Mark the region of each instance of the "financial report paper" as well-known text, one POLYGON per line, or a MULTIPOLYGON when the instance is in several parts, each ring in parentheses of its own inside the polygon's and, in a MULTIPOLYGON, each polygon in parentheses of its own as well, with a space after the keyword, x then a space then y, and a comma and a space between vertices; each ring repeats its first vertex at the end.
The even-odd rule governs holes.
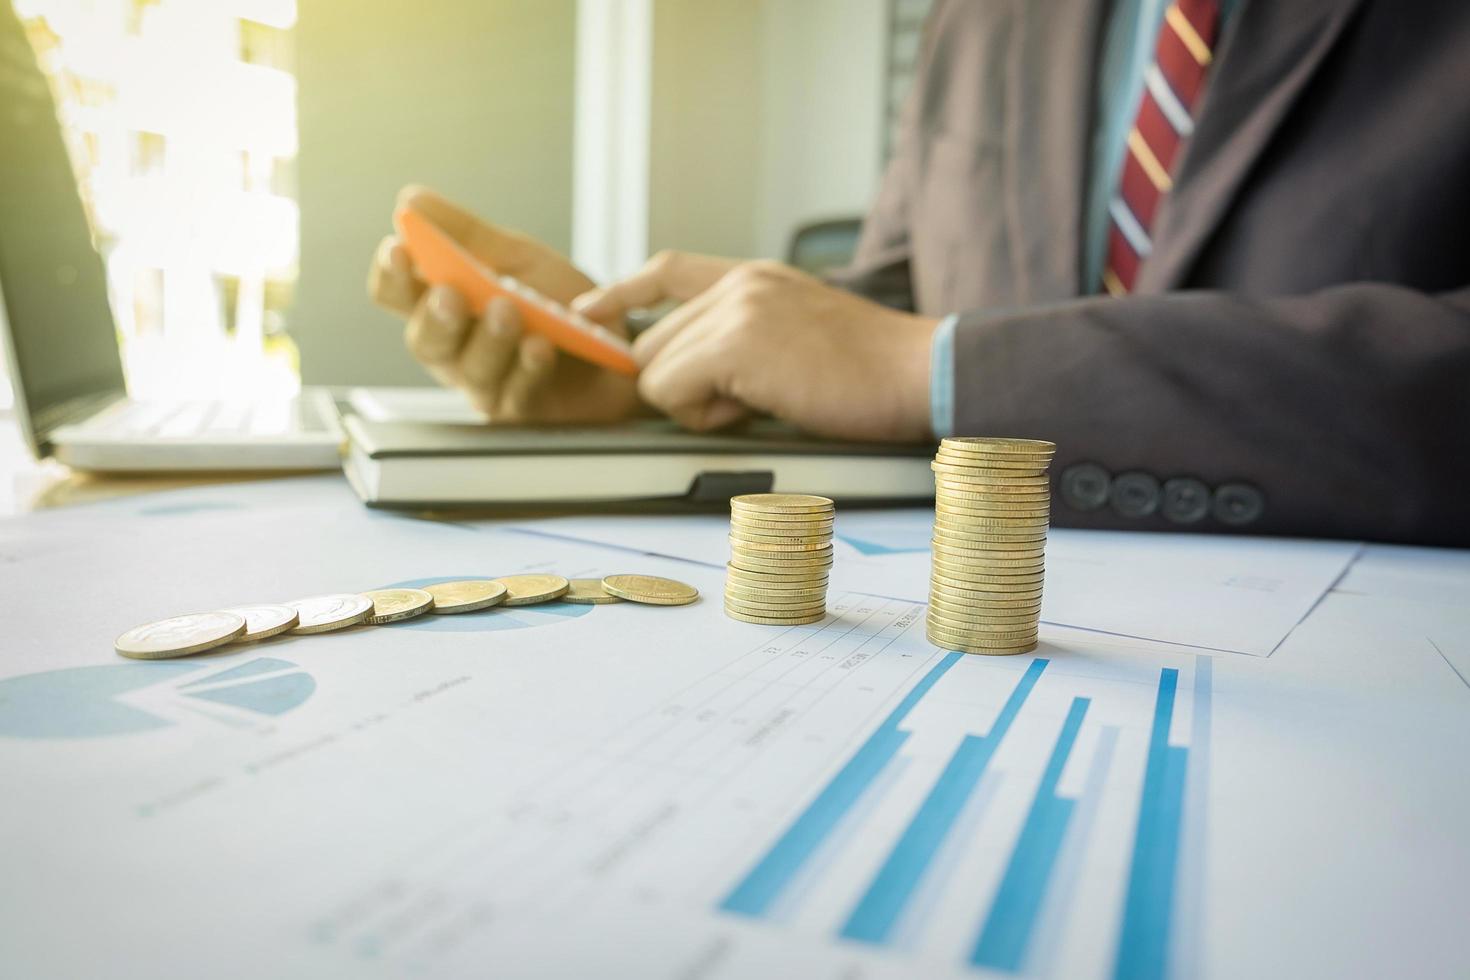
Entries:
MULTIPOLYGON (((1046 551, 1046 585, 1041 616, 1043 622, 1229 652, 1268 657, 1344 573, 1361 549, 1355 542, 1142 532, 1106 532, 1054 528, 1049 532, 1046 551)), ((933 508, 839 509, 835 523, 832 585, 858 592, 921 602, 927 600, 933 508)), ((728 517, 570 516, 515 523, 521 530, 676 557, 718 566, 729 560, 728 517)))
POLYGON ((1467 636, 1470 613, 1371 595, 1329 595, 1268 660, 1046 625, 1035 655, 994 658, 955 655, 926 643, 920 604, 836 591, 824 622, 794 629, 737 624, 720 614, 718 569, 579 543, 361 511, 335 483, 302 481, 125 502, 10 523, 0 551, 8 639, 0 674, 1 947, 6 976, 291 977, 769 977, 1006 977, 1465 976, 1470 936, 1460 925, 1470 880, 1465 745, 1470 744, 1470 689, 1432 640, 1467 636), (241 602, 539 569, 586 576, 625 571, 670 575, 701 588, 704 600, 687 608, 544 605, 287 639, 179 661, 127 662, 110 652, 111 637, 144 619, 241 602))

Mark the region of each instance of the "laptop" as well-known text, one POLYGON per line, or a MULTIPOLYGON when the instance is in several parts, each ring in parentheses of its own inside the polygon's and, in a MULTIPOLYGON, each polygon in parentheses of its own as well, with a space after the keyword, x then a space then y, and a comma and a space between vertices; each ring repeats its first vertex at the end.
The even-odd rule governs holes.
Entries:
POLYGON ((0 264, 0 337, 13 388, 17 420, 33 453, 84 469, 106 471, 195 470, 297 470, 337 468, 343 436, 330 393, 309 388, 295 399, 270 402, 136 402, 127 396, 103 265, 94 245, 48 87, 13 16, 0 10, 0 264))

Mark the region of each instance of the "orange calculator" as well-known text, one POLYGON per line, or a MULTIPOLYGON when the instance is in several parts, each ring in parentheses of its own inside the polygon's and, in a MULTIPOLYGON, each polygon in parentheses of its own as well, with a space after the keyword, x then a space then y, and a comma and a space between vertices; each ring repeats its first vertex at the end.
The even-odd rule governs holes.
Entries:
POLYGON ((411 208, 399 208, 394 215, 394 224, 419 274, 428 284, 450 286, 462 295, 476 315, 482 315, 490 300, 500 295, 506 298, 518 309, 527 330, 543 335, 560 349, 576 357, 633 378, 639 374, 628 340, 507 275, 503 277, 474 257, 430 220, 411 208))

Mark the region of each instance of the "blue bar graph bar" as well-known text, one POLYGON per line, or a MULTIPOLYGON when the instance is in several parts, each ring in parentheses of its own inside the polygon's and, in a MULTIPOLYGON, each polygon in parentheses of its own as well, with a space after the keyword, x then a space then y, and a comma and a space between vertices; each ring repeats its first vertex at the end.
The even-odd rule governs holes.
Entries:
POLYGON ((1176 883, 1188 749, 1168 744, 1179 672, 1171 667, 1161 670, 1151 734, 1114 975, 1119 980, 1152 980, 1165 976, 1168 970, 1170 929, 1176 883))
POLYGON ((818 848, 895 756, 909 735, 898 728, 913 708, 945 673, 965 655, 950 652, 921 679, 761 859, 718 905, 723 911, 755 917, 764 915, 818 848))
POLYGON ((985 736, 966 735, 839 933, 843 938, 879 944, 888 939, 911 896, 984 773, 995 752, 1049 661, 1037 658, 1025 672, 985 736))
POLYGON ((1029 812, 970 959, 971 964, 1014 973, 1022 969, 1044 897, 1076 803, 1058 795, 1055 791, 1088 709, 1091 699, 1078 697, 1073 700, 1047 764, 1029 812))

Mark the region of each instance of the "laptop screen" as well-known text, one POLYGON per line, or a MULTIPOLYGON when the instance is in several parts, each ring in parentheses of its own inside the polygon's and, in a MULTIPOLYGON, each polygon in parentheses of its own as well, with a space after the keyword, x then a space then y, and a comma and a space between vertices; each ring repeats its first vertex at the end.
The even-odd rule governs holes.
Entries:
POLYGON ((95 248, 48 87, 9 0, 0 0, 0 289, 5 311, 0 323, 8 323, 17 387, 17 408, 29 412, 32 431, 41 437, 58 422, 58 409, 76 398, 124 392, 123 374, 102 262, 95 248))

